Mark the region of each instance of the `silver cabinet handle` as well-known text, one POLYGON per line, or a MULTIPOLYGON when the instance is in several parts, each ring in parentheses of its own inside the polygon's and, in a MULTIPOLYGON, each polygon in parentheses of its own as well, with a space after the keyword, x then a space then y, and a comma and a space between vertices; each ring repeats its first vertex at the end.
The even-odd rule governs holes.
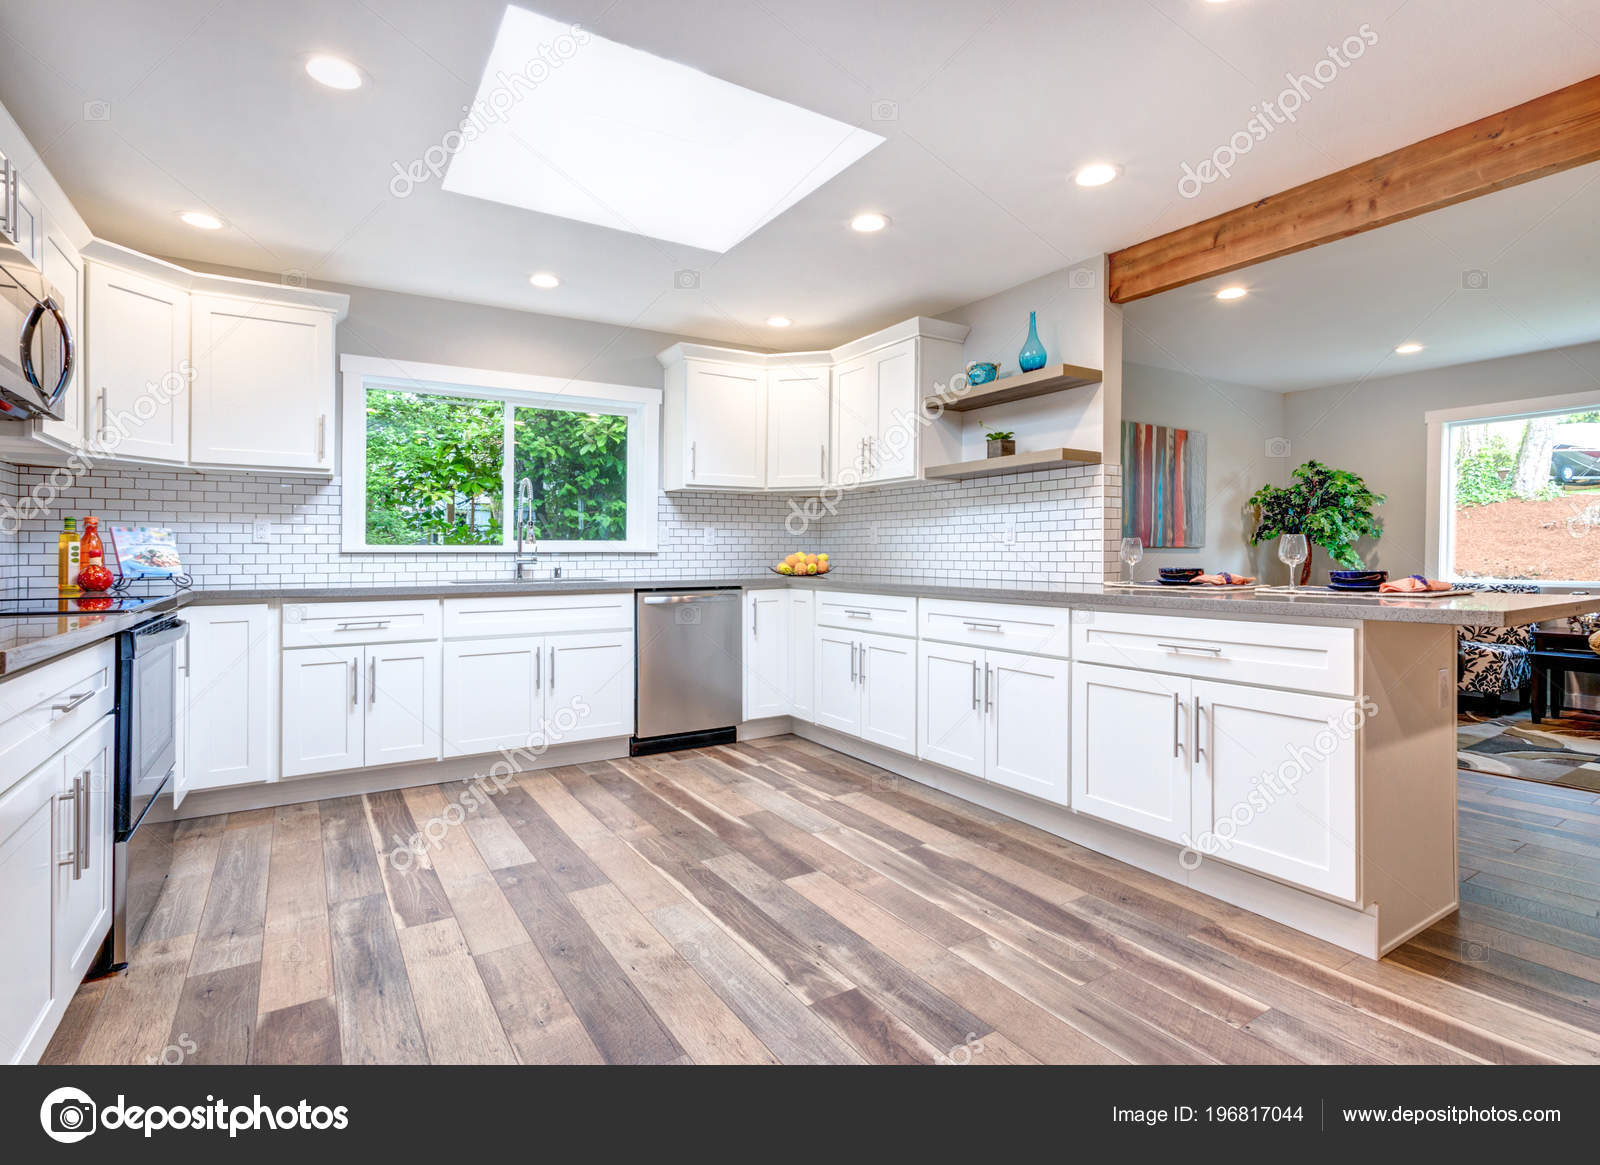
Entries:
POLYGON ((56 795, 61 802, 70 801, 73 807, 72 835, 72 849, 69 855, 57 859, 57 865, 61 867, 71 866, 73 871, 73 880, 80 880, 83 872, 84 804, 84 777, 74 777, 71 792, 56 795))
POLYGON ((759 639, 759 600, 752 599, 752 637, 759 639))
POLYGON ((826 466, 826 443, 819 445, 819 478, 825 480, 827 475, 826 466))
POLYGON ((1183 652, 1188 651, 1206 653, 1219 656, 1223 651, 1222 647, 1188 644, 1181 644, 1162 642, 1158 641, 1157 646, 1176 652, 1183 652))
POLYGON ((874 614, 870 611, 851 609, 845 609, 844 613, 848 616, 854 618, 865 618, 871 620, 874 614))
POLYGON ((536 672, 535 679, 535 691, 542 690, 543 684, 543 669, 542 665, 543 655, 542 649, 535 649, 535 655, 536 672))
POLYGON ((690 479, 693 480, 697 477, 697 443, 692 441, 690 448, 690 479))
POLYGON ((984 669, 984 700, 986 713, 993 710, 994 702, 992 695, 992 669, 986 665, 984 669))
POLYGON ((551 663, 549 680, 551 692, 554 692, 556 685, 556 665, 557 649, 552 645, 550 649, 550 659, 551 663))
POLYGON ((79 873, 90 869, 92 857, 91 841, 92 813, 92 769, 85 769, 80 780, 82 791, 83 811, 81 815, 81 822, 78 847, 81 854, 79 873))
POLYGON ((865 644, 860 644, 858 673, 861 684, 865 685, 867 679, 866 662, 868 656, 868 652, 865 644))
POLYGON ((963 621, 963 625, 971 630, 990 630, 998 633, 1002 631, 1002 624, 995 622, 963 621))
POLYGON ((857 643, 851 642, 851 680, 852 684, 857 683, 857 643))
POLYGON ((973 661, 972 666, 972 709, 977 710, 980 705, 980 698, 978 686, 978 675, 979 669, 977 661, 973 661))
POLYGON ((325 460, 326 452, 326 414, 319 414, 317 421, 316 456, 319 462, 325 460))
POLYGON ((70 695, 65 702, 52 704, 52 711, 64 715, 69 713, 96 695, 99 689, 92 689, 87 691, 70 695))
POLYGON ((1181 703, 1178 694, 1174 691, 1173 696, 1173 757, 1177 758, 1180 753, 1179 734, 1179 727, 1181 703))
POLYGON ((97 403, 97 416, 96 427, 99 439, 103 442, 106 438, 107 428, 107 390, 103 385, 99 391, 97 403))
POLYGON ((336 631, 365 631, 370 630, 375 631, 387 629, 393 623, 391 619, 381 618, 379 619, 353 620, 338 622, 335 628, 336 631))
POLYGON ((375 655, 369 659, 368 692, 368 706, 375 706, 376 700, 376 670, 378 661, 375 655))
POLYGON ((1196 759, 1208 756, 1207 750, 1200 745, 1201 733, 1202 702, 1197 698, 1195 702, 1195 734, 1194 738, 1196 759))
POLYGON ((359 666, 357 660, 351 659, 349 667, 350 705, 354 709, 359 706, 359 666))

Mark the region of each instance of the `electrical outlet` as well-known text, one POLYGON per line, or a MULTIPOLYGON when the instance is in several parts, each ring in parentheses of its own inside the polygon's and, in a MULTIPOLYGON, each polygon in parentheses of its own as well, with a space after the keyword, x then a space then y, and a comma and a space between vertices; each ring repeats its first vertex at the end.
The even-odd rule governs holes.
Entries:
POLYGON ((879 530, 878 525, 874 524, 869 527, 869 541, 872 546, 877 546, 879 542, 879 530))
POLYGON ((715 527, 709 525, 703 528, 702 539, 704 547, 709 548, 716 546, 717 532, 715 527))
POLYGON ((1003 535, 1005 544, 1010 545, 1014 544, 1016 540, 1016 520, 1014 515, 1007 515, 1004 524, 1004 531, 1003 535))
POLYGON ((263 518, 256 518, 252 524, 252 541, 257 544, 270 544, 272 540, 272 530, 270 520, 263 518))

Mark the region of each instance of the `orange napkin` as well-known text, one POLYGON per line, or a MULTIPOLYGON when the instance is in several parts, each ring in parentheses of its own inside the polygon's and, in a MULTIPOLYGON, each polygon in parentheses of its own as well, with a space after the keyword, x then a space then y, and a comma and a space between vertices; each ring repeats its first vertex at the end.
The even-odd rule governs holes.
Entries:
POLYGON ((1234 575, 1228 572, 1221 572, 1215 575, 1205 574, 1198 576, 1193 581, 1198 584, 1218 586, 1239 585, 1247 585, 1257 581, 1254 577, 1234 575))
POLYGON ((1428 579, 1420 575, 1411 575, 1401 579, 1385 582, 1379 588, 1380 592, 1399 593, 1412 593, 1446 591, 1453 589, 1452 584, 1444 581, 1428 579))

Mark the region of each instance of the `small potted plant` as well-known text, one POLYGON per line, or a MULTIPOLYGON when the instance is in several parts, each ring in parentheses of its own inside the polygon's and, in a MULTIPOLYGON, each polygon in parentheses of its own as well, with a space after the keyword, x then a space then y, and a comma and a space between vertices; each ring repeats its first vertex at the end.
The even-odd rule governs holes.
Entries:
POLYGON ((1016 454, 1016 445, 1013 431, 986 431, 987 457, 992 458, 1012 455, 1016 454))

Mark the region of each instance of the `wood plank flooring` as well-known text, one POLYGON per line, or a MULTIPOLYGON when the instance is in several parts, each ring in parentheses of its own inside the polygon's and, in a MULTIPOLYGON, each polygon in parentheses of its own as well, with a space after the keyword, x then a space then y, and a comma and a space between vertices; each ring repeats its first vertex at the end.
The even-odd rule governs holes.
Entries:
POLYGON ((1600 1063, 1600 794, 1460 773, 1462 909, 1378 964, 793 736, 738 745, 529 773, 463 817, 451 784, 188 821, 171 826, 175 871, 128 973, 82 986, 44 1058, 47 1063, 1052 1063, 1600 1063), (395 853, 418 830, 431 840, 421 854, 395 853))

